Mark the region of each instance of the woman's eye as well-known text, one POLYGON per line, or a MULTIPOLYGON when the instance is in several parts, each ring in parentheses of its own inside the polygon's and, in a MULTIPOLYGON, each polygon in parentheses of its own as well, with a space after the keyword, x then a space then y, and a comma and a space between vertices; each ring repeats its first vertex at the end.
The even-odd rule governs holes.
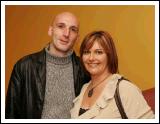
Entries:
POLYGON ((96 54, 103 54, 103 51, 95 51, 96 54))
POLYGON ((88 51, 84 51, 83 54, 86 54, 84 55, 91 53, 88 51))

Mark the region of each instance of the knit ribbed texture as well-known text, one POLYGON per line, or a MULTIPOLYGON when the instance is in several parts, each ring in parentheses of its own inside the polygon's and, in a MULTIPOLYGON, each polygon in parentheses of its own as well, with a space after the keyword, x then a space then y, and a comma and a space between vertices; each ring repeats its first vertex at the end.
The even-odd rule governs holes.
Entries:
POLYGON ((71 53, 66 57, 61 57, 51 56, 47 50, 46 48, 46 85, 45 98, 44 105, 42 113, 42 118, 51 119, 64 119, 71 118, 70 115, 70 110, 73 106, 73 104, 72 102, 75 97, 74 88, 73 71, 72 62, 71 56, 73 54, 71 53))

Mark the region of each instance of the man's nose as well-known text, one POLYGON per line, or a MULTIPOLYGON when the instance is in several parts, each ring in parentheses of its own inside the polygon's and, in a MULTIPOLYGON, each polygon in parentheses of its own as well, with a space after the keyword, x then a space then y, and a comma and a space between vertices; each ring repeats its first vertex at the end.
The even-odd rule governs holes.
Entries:
POLYGON ((68 38, 70 33, 70 30, 66 28, 64 31, 64 36, 68 38))

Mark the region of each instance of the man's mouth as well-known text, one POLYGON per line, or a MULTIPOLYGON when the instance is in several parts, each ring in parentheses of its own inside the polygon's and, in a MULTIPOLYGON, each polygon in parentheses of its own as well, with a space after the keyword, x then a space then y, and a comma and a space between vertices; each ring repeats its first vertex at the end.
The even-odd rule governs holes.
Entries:
POLYGON ((64 40, 60 39, 61 43, 65 45, 68 44, 69 41, 68 40, 64 40))

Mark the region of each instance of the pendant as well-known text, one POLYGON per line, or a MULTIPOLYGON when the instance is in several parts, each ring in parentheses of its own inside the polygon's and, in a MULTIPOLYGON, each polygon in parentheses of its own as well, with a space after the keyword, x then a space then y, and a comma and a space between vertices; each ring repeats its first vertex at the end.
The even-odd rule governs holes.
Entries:
POLYGON ((88 96, 89 97, 91 97, 93 94, 93 87, 90 91, 89 89, 88 96))

